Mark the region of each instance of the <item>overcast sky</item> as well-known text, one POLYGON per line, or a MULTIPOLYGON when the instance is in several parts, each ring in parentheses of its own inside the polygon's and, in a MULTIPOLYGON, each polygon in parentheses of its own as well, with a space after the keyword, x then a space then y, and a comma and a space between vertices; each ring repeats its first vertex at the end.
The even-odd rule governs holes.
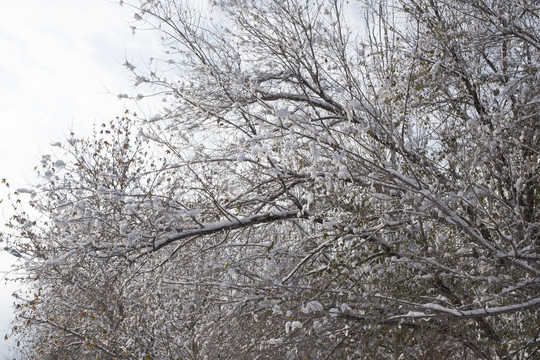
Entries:
MULTIPOLYGON (((130 105, 120 101, 113 94, 130 92, 129 75, 122 66, 126 57, 137 63, 158 46, 157 36, 148 32, 133 36, 128 26, 133 16, 128 9, 120 7, 117 1, 105 0, 27 0, 3 2, 0 19, 0 178, 7 178, 13 187, 22 186, 32 182, 33 167, 38 163, 42 154, 50 152, 50 143, 64 139, 72 129, 79 135, 89 134, 94 122, 100 123, 120 115, 130 105)), ((16 288, 16 284, 6 280, 5 275, 14 257, 0 250, 0 329, 2 339, 7 330, 11 316, 11 294, 16 288)), ((6 342, 0 339, 0 360, 7 355, 6 342)), ((3 206, 1 224, 10 212, 3 206)), ((6 196, 0 192, 0 199, 6 196)))

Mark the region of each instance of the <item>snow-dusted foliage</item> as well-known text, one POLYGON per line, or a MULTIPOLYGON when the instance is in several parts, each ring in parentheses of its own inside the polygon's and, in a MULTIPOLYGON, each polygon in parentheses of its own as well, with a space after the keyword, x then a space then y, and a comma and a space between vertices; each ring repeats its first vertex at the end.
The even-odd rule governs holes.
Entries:
POLYGON ((347 5, 338 0, 216 0, 201 14, 179 1, 159 0, 131 4, 136 13, 133 29, 153 27, 163 35, 166 56, 153 58, 145 71, 126 62, 142 92, 143 85, 164 97, 164 111, 137 122, 126 117, 103 125, 92 139, 71 138, 64 144, 55 144, 55 155, 44 156, 39 172, 43 183, 16 193, 21 197, 6 240, 27 262, 31 295, 18 294, 18 326, 28 357, 63 356, 139 359, 522 359, 540 356, 540 314, 540 9, 533 1, 511 0, 363 0, 347 5))

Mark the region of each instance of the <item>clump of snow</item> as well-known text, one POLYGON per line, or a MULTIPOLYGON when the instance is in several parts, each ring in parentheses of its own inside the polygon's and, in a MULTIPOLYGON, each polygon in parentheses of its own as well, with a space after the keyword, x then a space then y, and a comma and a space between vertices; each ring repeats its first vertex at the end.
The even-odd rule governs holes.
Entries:
POLYGON ((285 325, 285 329, 287 334, 296 330, 302 328, 302 324, 300 321, 296 321, 288 321, 285 325))
POLYGON ((268 340, 268 344, 271 345, 279 345, 283 343, 283 340, 278 338, 272 338, 268 340))
POLYGON ((289 115, 289 111, 286 109, 279 109, 277 110, 276 111, 276 116, 279 118, 283 119, 288 117, 289 115))
POLYGON ((303 313, 307 313, 314 312, 323 311, 323 307, 321 303, 317 301, 310 301, 312 302, 308 302, 305 306, 301 308, 301 310, 303 313))

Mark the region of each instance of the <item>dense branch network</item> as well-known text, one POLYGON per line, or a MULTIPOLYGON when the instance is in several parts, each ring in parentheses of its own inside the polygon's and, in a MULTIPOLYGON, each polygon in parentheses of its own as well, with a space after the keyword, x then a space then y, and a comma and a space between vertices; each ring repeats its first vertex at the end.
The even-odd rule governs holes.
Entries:
POLYGON ((158 115, 143 117, 129 113, 96 129, 93 139, 71 137, 52 155, 45 155, 38 171, 43 183, 30 189, 18 189, 13 198, 26 196, 11 221, 10 245, 26 258, 33 277, 29 299, 20 294, 18 314, 26 326, 17 329, 29 340, 28 354, 53 356, 55 351, 107 358, 381 358, 507 359, 534 357, 540 350, 538 324, 540 277, 540 184, 538 88, 540 29, 538 6, 524 1, 359 1, 351 5, 338 1, 215 1, 202 14, 176 0, 129 3, 135 14, 134 28, 152 27, 161 32, 168 59, 153 58, 145 70, 126 62, 136 81, 135 91, 159 93, 165 105, 158 115))

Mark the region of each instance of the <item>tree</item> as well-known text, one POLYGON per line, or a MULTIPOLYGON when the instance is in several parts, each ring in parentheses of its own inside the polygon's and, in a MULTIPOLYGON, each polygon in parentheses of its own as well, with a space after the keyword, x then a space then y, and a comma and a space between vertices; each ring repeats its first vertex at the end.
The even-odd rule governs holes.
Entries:
POLYGON ((161 32, 169 59, 153 61, 142 72, 126 61, 138 87, 146 84, 170 106, 136 124, 126 116, 103 126, 91 141, 74 137, 59 149, 58 157, 44 157, 41 186, 16 192, 30 194, 30 211, 19 210, 11 222, 11 243, 27 260, 35 295, 21 299, 19 313, 28 349, 45 354, 60 349, 103 358, 356 358, 465 359, 530 358, 539 353, 540 260, 538 71, 540 42, 539 9, 535 4, 516 0, 435 1, 360 1, 347 9, 340 0, 214 1, 211 14, 205 17, 178 1, 141 1, 135 8, 136 27, 152 26, 161 32))

